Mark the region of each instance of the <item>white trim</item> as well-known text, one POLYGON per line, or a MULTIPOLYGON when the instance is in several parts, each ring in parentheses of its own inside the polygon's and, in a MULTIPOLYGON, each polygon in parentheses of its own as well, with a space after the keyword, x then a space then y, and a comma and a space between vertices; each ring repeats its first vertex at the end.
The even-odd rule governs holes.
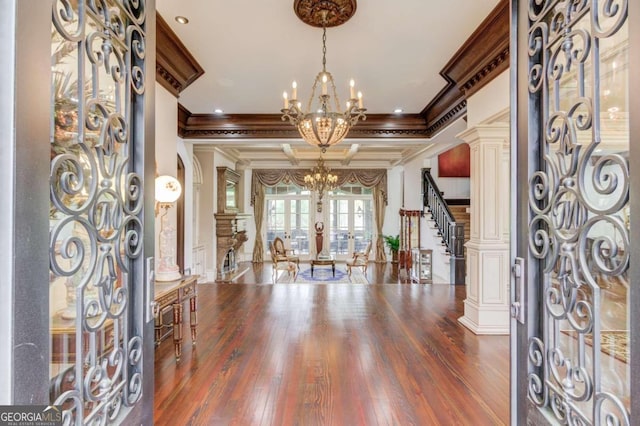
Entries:
POLYGON ((11 405, 13 397, 13 389, 12 385, 14 373, 12 351, 14 346, 13 325, 13 291, 15 272, 13 260, 14 246, 14 193, 10 188, 15 188, 15 130, 14 126, 15 106, 15 45, 16 33, 15 10, 17 0, 7 0, 0 18, 0 49, 3 53, 3 61, 0 61, 0 141, 0 180, 8 190, 2 191, 0 195, 0 201, 3 207, 0 211, 0 249, 4 255, 0 257, 0 298, 2 302, 0 312, 0 335, 4 336, 0 351, 0 370, 4 372, 0 377, 0 405, 11 405))

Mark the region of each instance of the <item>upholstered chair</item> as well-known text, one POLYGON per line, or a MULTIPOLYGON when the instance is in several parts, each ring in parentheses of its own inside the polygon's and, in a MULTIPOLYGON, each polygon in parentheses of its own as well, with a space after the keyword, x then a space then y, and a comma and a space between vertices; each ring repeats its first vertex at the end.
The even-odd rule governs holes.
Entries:
POLYGON ((274 283, 277 281, 278 271, 286 271, 289 275, 293 274, 293 281, 296 280, 299 268, 299 265, 294 262, 290 260, 285 256, 279 256, 276 251, 274 243, 269 243, 269 247, 272 263, 272 278, 274 283))
POLYGON ((275 251, 276 256, 281 260, 286 260, 295 263, 299 270, 299 258, 296 254, 294 249, 286 249, 283 241, 280 237, 276 237, 273 242, 273 246, 275 251))
POLYGON ((354 252, 352 258, 346 261, 346 265, 347 273, 351 276, 351 267, 360 267, 363 269, 363 273, 366 274, 370 252, 372 247, 372 243, 373 242, 369 241, 364 251, 360 252, 354 252))

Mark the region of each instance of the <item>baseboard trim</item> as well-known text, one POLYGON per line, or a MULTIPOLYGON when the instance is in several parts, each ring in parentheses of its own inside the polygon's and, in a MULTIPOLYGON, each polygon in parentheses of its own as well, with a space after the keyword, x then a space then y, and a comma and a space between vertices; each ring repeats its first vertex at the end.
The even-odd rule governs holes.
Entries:
POLYGON ((510 333, 509 327, 497 326, 481 326, 477 324, 467 317, 463 316, 458 319, 461 324, 470 330, 477 335, 509 335, 510 333))

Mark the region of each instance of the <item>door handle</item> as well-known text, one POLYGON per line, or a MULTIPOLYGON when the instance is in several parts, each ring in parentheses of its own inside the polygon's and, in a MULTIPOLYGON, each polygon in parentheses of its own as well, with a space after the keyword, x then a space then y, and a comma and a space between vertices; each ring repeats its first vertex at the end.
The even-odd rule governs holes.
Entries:
POLYGON ((155 281, 154 258, 149 256, 146 260, 146 287, 145 291, 146 295, 145 304, 145 322, 147 323, 153 320, 155 316, 157 309, 157 305, 155 301, 155 281))
POLYGON ((511 316, 517 320, 521 324, 525 324, 525 313, 526 307, 524 298, 525 284, 525 262, 524 258, 516 257, 512 269, 512 273, 514 277, 516 285, 515 286, 516 293, 515 298, 516 299, 511 305, 511 316))

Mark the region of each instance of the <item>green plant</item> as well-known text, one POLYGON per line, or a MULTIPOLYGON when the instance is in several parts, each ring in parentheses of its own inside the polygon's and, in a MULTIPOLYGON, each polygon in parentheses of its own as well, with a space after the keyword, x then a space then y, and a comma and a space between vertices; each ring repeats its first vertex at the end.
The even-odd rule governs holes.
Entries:
POLYGON ((385 243, 392 253, 394 252, 398 252, 400 245, 400 240, 399 235, 394 236, 388 235, 383 235, 383 236, 385 243))

